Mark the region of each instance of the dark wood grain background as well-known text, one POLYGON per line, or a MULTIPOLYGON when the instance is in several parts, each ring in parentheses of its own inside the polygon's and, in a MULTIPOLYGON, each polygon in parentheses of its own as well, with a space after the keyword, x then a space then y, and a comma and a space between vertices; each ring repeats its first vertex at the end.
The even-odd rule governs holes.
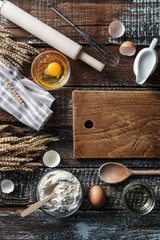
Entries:
MULTIPOLYGON (((54 113, 41 132, 48 133, 53 133, 59 137, 60 141, 53 144, 50 148, 59 152, 62 159, 59 167, 70 171, 75 174, 82 183, 84 195, 83 203, 79 211, 72 216, 64 220, 56 220, 39 210, 33 214, 23 219, 19 215, 19 211, 25 208, 27 205, 35 202, 35 191, 37 183, 44 172, 49 171, 45 167, 29 174, 9 173, 1 172, 0 179, 9 178, 15 182, 15 191, 11 194, 7 195, 1 193, 0 204, 0 240, 14 240, 24 239, 28 240, 32 239, 37 240, 54 240, 58 239, 69 240, 79 240, 83 239, 88 240, 128 240, 132 239, 137 240, 156 240, 160 239, 160 223, 159 219, 160 209, 160 177, 157 176, 133 177, 120 184, 112 185, 105 184, 99 180, 98 171, 100 165, 108 161, 108 159, 73 159, 72 105, 72 91, 76 89, 85 90, 133 91, 137 90, 144 91, 159 91, 160 83, 160 63, 155 72, 141 88, 136 84, 133 72, 133 67, 134 57, 127 57, 121 56, 120 62, 116 67, 112 68, 107 66, 104 72, 100 73, 80 61, 74 61, 69 59, 72 71, 70 79, 65 87, 51 93, 57 98, 52 108, 54 113), (123 189, 130 181, 139 181, 141 180, 149 184, 154 190, 156 194, 156 206, 153 212, 148 215, 141 217, 136 217, 127 213, 122 204, 121 195, 123 189), (102 186, 106 196, 106 200, 104 206, 100 208, 95 208, 90 204, 88 195, 91 187, 96 184, 102 186)), ((96 57, 96 56, 84 40, 75 30, 49 9, 49 6, 54 6, 76 24, 83 30, 103 43, 107 43, 107 47, 113 47, 117 52, 120 43, 126 40, 134 41, 137 47, 137 52, 144 47, 148 45, 155 36, 159 38, 160 26, 160 1, 136 0, 132 1, 116 0, 86 0, 51 1, 37 0, 33 1, 29 0, 12 0, 12 2, 26 11, 72 39, 83 45, 86 51, 96 57), (108 34, 108 24, 115 19, 122 21, 126 28, 126 34, 121 38, 116 40, 111 38, 108 34)), ((30 43, 42 51, 50 49, 47 45, 4 18, 0 17, 1 25, 11 30, 14 34, 14 39, 30 43)), ((150 159, 113 159, 113 161, 120 162, 133 169, 155 169, 160 168, 160 162, 158 158, 150 159)), ((11 124, 14 132, 34 133, 33 132, 4 111, 0 110, 0 123, 6 123, 11 124)), ((25 75, 30 77, 30 66, 26 68, 25 75)), ((156 47, 157 52, 160 53, 160 48, 156 47)))

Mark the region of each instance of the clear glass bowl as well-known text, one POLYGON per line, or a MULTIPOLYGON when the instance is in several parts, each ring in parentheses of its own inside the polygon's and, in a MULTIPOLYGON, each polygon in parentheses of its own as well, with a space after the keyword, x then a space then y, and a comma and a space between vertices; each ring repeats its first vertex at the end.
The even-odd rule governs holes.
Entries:
POLYGON ((124 189, 122 193, 122 198, 123 204, 128 212, 132 213, 135 215, 144 215, 149 213, 150 212, 151 212, 155 205, 155 196, 154 192, 151 187, 147 184, 142 182, 131 182, 133 183, 129 183, 124 189))
POLYGON ((65 85, 69 79, 71 70, 69 62, 65 56, 59 52, 55 51, 45 51, 41 53, 34 59, 34 60, 31 67, 31 74, 34 81, 39 85, 44 88, 48 90, 54 90, 59 88, 65 85), (57 76, 52 76, 46 73, 46 70, 49 64, 54 62, 58 63, 61 67, 61 73, 57 76))
POLYGON ((83 195, 81 183, 79 181, 73 174, 67 171, 59 169, 55 169, 55 170, 50 171, 44 174, 40 180, 37 186, 36 191, 36 197, 38 202, 40 199, 39 195, 39 191, 38 190, 41 183, 44 177, 48 174, 52 172, 58 171, 62 171, 66 172, 70 174, 75 178, 78 180, 81 192, 81 197, 78 203, 77 207, 71 210, 66 212, 50 211, 49 208, 48 208, 44 206, 41 207, 42 210, 49 215, 57 218, 64 218, 70 216, 76 212, 78 210, 82 203, 83 199, 83 195))

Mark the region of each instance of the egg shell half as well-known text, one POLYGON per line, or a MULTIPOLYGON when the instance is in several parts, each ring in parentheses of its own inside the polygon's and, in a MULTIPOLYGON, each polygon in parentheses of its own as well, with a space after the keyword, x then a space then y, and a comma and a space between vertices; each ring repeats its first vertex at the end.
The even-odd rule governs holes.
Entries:
POLYGON ((121 45, 119 50, 122 55, 129 56, 133 56, 136 52, 136 48, 133 42, 129 41, 124 42, 122 45, 121 45))
POLYGON ((55 151, 51 150, 49 151, 48 151, 44 154, 43 159, 43 163, 48 167, 52 168, 58 166, 58 163, 59 165, 61 159, 59 153, 55 151))
POLYGON ((103 205, 105 201, 105 195, 101 187, 96 185, 92 187, 90 191, 89 196, 91 204, 97 207, 99 207, 103 205))
POLYGON ((122 36, 124 34, 125 30, 125 28, 122 22, 118 21, 114 21, 112 22, 111 22, 108 28, 108 31, 110 35, 114 38, 118 38, 122 36))
POLYGON ((7 193, 8 194, 12 192, 13 192, 14 188, 14 184, 11 180, 7 179, 4 179, 1 183, 1 189, 3 193, 7 193))

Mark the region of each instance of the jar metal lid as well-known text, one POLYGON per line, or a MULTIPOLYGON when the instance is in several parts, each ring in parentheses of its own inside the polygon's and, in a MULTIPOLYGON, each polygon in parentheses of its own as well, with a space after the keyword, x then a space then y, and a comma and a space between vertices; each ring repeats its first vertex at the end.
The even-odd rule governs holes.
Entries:
POLYGON ((132 182, 125 187, 122 194, 122 198, 123 204, 128 211, 136 215, 144 215, 148 213, 154 208, 155 204, 155 194, 153 190, 150 186, 145 183, 141 182, 132 182))

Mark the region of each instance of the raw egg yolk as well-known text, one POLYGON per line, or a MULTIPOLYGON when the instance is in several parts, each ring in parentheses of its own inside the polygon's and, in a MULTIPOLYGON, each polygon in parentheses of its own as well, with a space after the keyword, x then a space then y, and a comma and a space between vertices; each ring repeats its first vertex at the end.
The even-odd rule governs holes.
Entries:
POLYGON ((61 65, 60 64, 56 62, 53 62, 49 64, 47 68, 48 74, 54 77, 56 77, 61 74, 62 70, 61 65))

